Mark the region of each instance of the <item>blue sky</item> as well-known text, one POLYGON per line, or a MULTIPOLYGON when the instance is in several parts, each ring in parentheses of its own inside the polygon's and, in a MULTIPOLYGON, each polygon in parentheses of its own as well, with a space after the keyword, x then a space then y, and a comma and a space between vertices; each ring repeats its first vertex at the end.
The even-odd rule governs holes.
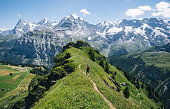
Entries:
POLYGON ((34 21, 38 21, 46 17, 50 20, 53 21, 59 21, 64 17, 68 16, 70 14, 75 14, 83 18, 84 18, 84 20, 94 24, 104 21, 113 21, 116 19, 127 19, 136 18, 153 17, 157 17, 166 19, 170 19, 170 1, 168 0, 0 0, 0 15, 1 13, 0 22, 0 27, 10 28, 8 29, 14 28, 17 22, 20 18, 21 17, 30 22, 34 21), (79 11, 83 9, 85 9, 83 12, 79 11), (83 13, 85 11, 87 12, 83 13))

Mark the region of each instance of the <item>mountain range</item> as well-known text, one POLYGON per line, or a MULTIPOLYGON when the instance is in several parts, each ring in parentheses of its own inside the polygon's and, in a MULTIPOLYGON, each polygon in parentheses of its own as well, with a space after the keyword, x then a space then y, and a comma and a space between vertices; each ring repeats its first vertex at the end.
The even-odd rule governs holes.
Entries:
POLYGON ((88 23, 81 18, 74 14, 64 17, 60 22, 54 22, 50 21, 46 18, 45 18, 38 22, 33 22, 31 23, 24 20, 25 19, 20 19, 14 28, 14 29, 10 30, 2 28, 0 28, 0 40, 1 38, 0 47, 0 61, 10 62, 19 64, 21 63, 25 63, 52 66, 52 59, 55 54, 61 52, 62 50, 61 48, 67 43, 72 41, 75 42, 78 40, 83 40, 89 43, 93 47, 99 51, 106 56, 113 56, 126 54, 143 50, 156 45, 160 45, 168 43, 170 40, 170 21, 156 18, 146 18, 138 20, 136 19, 128 20, 124 19, 120 20, 117 20, 113 22, 105 21, 96 25, 88 23), (4 43, 11 46, 4 48, 4 43))

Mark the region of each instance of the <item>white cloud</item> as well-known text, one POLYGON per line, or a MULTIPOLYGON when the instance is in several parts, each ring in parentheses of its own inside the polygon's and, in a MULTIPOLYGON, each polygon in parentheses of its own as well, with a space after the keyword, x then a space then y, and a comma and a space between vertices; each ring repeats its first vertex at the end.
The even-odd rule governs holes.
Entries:
POLYGON ((153 16, 157 16, 170 17, 170 3, 164 2, 160 2, 156 4, 156 11, 152 13, 153 16))
POLYGON ((82 15, 92 14, 89 12, 85 9, 81 9, 80 12, 84 14, 82 15))
POLYGON ((166 2, 161 2, 156 4, 156 8, 160 11, 164 11, 165 9, 170 8, 170 4, 166 2))
POLYGON ((144 13, 142 10, 138 9, 128 9, 125 14, 128 16, 135 17, 141 15, 145 14, 144 13))
POLYGON ((146 11, 150 11, 151 9, 151 7, 149 6, 139 6, 138 8, 141 10, 146 11))
POLYGON ((128 9, 125 14, 128 16, 134 17, 133 18, 137 16, 145 14, 144 13, 144 11, 151 11, 152 10, 150 6, 139 6, 138 8, 132 9, 128 9))
POLYGON ((160 2, 155 5, 156 9, 152 8, 149 6, 140 6, 136 8, 132 9, 128 9, 125 14, 127 15, 125 16, 130 16, 134 18, 138 16, 143 15, 145 11, 151 11, 152 12, 152 16, 162 16, 168 18, 170 18, 170 3, 166 2, 160 2))

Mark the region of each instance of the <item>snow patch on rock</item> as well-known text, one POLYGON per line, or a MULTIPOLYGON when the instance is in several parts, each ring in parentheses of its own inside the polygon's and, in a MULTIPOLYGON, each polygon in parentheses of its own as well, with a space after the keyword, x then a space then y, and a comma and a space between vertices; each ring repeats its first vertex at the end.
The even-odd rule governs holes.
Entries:
POLYGON ((107 33, 112 35, 117 33, 123 30, 122 28, 113 27, 111 28, 107 31, 107 33))

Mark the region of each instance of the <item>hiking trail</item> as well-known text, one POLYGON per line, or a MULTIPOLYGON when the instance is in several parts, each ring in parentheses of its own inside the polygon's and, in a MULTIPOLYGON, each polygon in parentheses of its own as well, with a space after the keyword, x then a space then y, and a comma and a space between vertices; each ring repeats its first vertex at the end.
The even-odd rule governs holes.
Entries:
MULTIPOLYGON (((116 109, 116 107, 114 107, 110 101, 98 90, 97 86, 93 80, 89 77, 90 81, 93 83, 94 89, 95 90, 96 90, 99 95, 103 98, 106 103, 110 108, 111 109, 116 109)), ((82 64, 81 65, 80 63, 79 68, 82 72, 85 76, 86 75, 85 72, 83 72, 80 68, 82 64)))

